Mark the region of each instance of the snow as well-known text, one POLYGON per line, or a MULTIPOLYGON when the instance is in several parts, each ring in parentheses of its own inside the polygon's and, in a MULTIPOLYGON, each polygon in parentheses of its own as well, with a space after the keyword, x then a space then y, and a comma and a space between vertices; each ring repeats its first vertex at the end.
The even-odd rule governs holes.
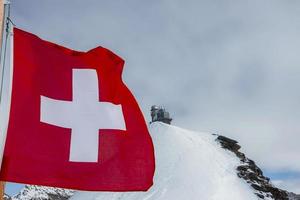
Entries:
POLYGON ((20 191, 20 193, 16 195, 11 198, 13 200, 30 200, 34 199, 37 200, 46 200, 54 198, 55 200, 55 197, 60 197, 60 199, 67 198, 73 195, 74 191, 72 190, 68 190, 59 188, 55 188, 43 186, 27 185, 20 191))
POLYGON ((215 141, 215 136, 207 133, 198 133, 186 130, 173 126, 157 122, 150 125, 149 129, 154 143, 156 160, 156 170, 154 178, 154 185, 146 192, 127 192, 123 193, 109 192, 76 192, 71 200, 187 200, 242 200, 256 200, 259 198, 254 195, 254 191, 241 179, 236 174, 236 167, 241 163, 234 154, 221 148, 219 144, 215 141))

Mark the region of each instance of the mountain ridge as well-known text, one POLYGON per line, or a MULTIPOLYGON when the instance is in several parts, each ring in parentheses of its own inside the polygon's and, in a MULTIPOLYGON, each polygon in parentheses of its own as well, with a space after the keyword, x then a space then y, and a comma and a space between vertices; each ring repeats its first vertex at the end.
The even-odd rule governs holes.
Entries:
MULTIPOLYGON (((180 200, 186 199, 193 200, 203 199, 204 200, 240 200, 275 199, 275 195, 269 192, 264 193, 251 186, 242 176, 238 176, 237 168, 242 165, 245 165, 238 156, 224 146, 232 145, 233 143, 224 142, 224 136, 214 135, 208 133, 196 132, 165 124, 159 122, 151 123, 149 128, 155 148, 156 164, 156 172, 154 178, 154 185, 150 190, 144 193, 131 192, 127 193, 100 193, 78 192, 70 199, 75 200, 115 200, 119 199, 126 200, 163 200, 167 199, 180 200)), ((238 151, 241 147, 235 142, 231 149, 238 151)), ((252 162, 245 156, 245 162, 252 162)), ((286 194, 284 192, 282 200, 285 200, 286 194)), ((242 157, 243 153, 237 153, 242 157)))
POLYGON ((244 180, 255 190, 255 194, 261 199, 270 198, 278 200, 289 200, 289 192, 278 188, 271 183, 269 178, 264 176, 262 170, 258 167, 254 161, 246 157, 245 154, 239 151, 241 147, 238 142, 234 140, 221 135, 217 136, 216 141, 220 143, 221 147, 234 153, 240 160, 240 165, 236 168, 238 177, 244 180))
POLYGON ((96 192, 77 192, 61 189, 38 186, 26 186, 19 194, 12 197, 7 197, 7 200, 65 200, 71 198, 71 200, 159 200, 165 199, 182 200, 184 199, 195 200, 200 198, 204 200, 254 200, 258 199, 273 200, 300 200, 300 196, 275 187, 272 183, 269 178, 264 176, 262 170, 250 159, 240 151, 241 147, 237 141, 221 135, 205 133, 200 133, 161 123, 162 122, 156 122, 150 125, 149 129, 154 143, 157 167, 154 179, 154 184, 148 192, 128 192, 124 193, 96 192))

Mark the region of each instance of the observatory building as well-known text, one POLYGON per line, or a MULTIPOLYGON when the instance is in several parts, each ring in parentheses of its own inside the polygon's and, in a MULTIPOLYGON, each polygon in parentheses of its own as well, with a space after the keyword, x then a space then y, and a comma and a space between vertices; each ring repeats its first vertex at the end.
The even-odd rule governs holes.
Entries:
POLYGON ((152 121, 149 123, 152 123, 158 121, 168 124, 171 124, 172 118, 170 118, 170 116, 169 112, 166 111, 163 107, 154 105, 151 108, 151 113, 152 121))

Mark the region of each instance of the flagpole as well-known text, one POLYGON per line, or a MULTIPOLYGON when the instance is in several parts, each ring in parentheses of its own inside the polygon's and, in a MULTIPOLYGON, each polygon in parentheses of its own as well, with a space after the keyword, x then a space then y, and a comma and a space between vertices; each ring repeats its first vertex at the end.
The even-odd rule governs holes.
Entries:
MULTIPOLYGON (((0 43, 1 47, 1 51, 2 53, 3 35, 3 31, 4 25, 3 27, 4 19, 4 4, 3 0, 0 0, 0 14, 1 18, 0 16, 1 22, 0 20, 1 32, 1 38, 0 43)), ((0 200, 4 200, 4 194, 5 186, 5 182, 1 181, 0 184, 0 200)), ((3 66, 1 66, 1 87, 2 89, 3 79, 2 81, 3 75, 2 77, 3 71, 3 66)), ((1 97, 1 92, 0 95, 1 97)))
POLYGON ((7 51, 7 43, 9 35, 9 24, 10 6, 10 2, 5 0, 1 0, 1 23, 1 50, 0 59, 1 73, 0 92, 0 105, 2 101, 2 94, 4 78, 5 68, 5 59, 7 51))
MULTIPOLYGON (((0 42, 1 48, 0 59, 0 63, 1 71, 0 76, 1 74, 0 81, 0 105, 2 101, 2 94, 4 78, 5 68, 5 59, 7 51, 7 46, 9 27, 9 18, 8 20, 10 13, 10 2, 6 0, 0 0, 0 18, 1 34, 1 38, 0 42)), ((0 200, 4 200, 5 187, 5 183, 4 181, 0 181, 0 200)), ((1 155, 0 155, 1 157, 3 156, 1 155)), ((1 166, 1 161, 0 164, 1 166)))

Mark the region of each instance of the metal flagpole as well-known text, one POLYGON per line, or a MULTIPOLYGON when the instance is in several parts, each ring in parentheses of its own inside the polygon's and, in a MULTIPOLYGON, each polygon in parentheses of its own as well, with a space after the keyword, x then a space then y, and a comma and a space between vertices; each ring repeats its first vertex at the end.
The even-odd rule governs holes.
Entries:
POLYGON ((5 65, 6 61, 5 59, 7 51, 7 43, 9 35, 9 25, 10 9, 10 5, 9 1, 1 0, 1 6, 3 11, 2 18, 1 28, 2 32, 1 33, 2 37, 1 42, 1 50, 0 61, 1 71, 0 94, 0 105, 2 101, 3 81, 4 83, 5 65))
MULTIPOLYGON (((10 6, 10 2, 5 0, 0 0, 0 14, 1 38, 1 44, 0 63, 0 89, 0 105, 2 102, 2 97, 5 69, 6 62, 5 61, 7 50, 7 46, 9 34, 9 26, 10 6)), ((0 184, 0 200, 3 200, 4 198, 5 186, 5 182, 1 181, 0 184)), ((3 156, 1 155, 0 155, 1 157, 3 156)))

